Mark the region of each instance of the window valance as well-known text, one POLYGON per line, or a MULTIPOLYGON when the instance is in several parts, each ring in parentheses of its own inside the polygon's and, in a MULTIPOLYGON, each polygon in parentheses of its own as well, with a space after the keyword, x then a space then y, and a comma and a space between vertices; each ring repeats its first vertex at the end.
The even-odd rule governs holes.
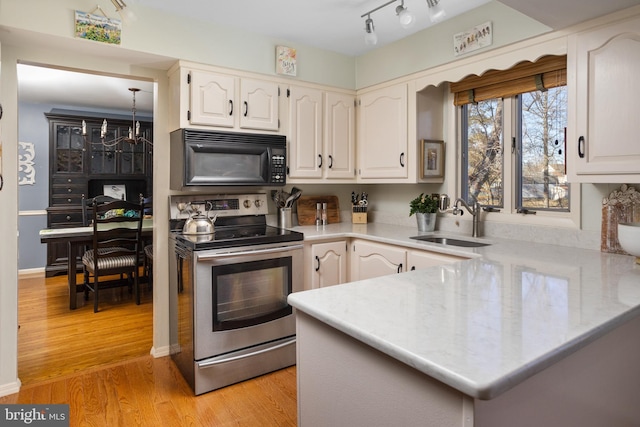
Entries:
POLYGON ((454 103, 457 106, 481 101, 493 98, 502 98, 537 90, 543 90, 559 86, 566 85, 566 55, 560 56, 545 56, 534 62, 527 61, 519 63, 507 70, 490 70, 480 76, 469 76, 458 82, 450 84, 451 92, 455 94, 454 103))

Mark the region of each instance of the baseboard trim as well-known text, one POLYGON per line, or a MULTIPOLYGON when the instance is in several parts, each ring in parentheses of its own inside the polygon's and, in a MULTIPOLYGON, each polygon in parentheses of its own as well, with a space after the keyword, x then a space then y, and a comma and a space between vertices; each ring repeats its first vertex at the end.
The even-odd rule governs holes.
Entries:
POLYGON ((159 348, 153 347, 151 349, 150 354, 155 358, 165 357, 170 355, 170 346, 165 346, 161 347, 157 347, 159 348))
POLYGON ((17 393, 19 392, 21 387, 21 383, 19 379, 15 379, 17 380, 14 382, 9 383, 0 385, 0 397, 6 396, 17 393))
POLYGON ((45 269, 46 268, 42 267, 40 268, 24 269, 20 269, 18 272, 18 277, 21 278, 30 278, 45 277, 45 269))

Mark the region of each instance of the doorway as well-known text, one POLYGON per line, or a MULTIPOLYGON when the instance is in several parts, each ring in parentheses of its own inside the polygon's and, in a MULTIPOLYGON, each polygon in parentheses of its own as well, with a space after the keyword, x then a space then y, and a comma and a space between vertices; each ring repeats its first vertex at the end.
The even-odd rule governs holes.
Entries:
MULTIPOLYGON (((150 81, 93 74, 80 71, 65 70, 39 65, 17 64, 18 87, 19 185, 18 191, 19 207, 19 281, 18 306, 33 308, 35 301, 23 301, 23 295, 41 295, 48 300, 55 301, 57 293, 66 291, 66 275, 42 279, 42 271, 47 262, 47 249, 39 240, 39 230, 48 227, 47 212, 50 202, 50 159, 49 123, 44 113, 78 114, 90 116, 132 118, 132 98, 129 88, 133 87, 141 89, 136 94, 135 105, 137 117, 153 117, 154 83, 150 81), (29 293, 23 294, 22 286, 29 287, 29 293)), ((45 305, 38 310, 19 309, 20 329, 18 333, 18 366, 19 378, 23 367, 20 362, 26 351, 36 357, 50 358, 52 350, 45 348, 51 343, 66 343, 58 351, 68 351, 70 343, 83 338, 70 336, 70 330, 56 325, 76 325, 76 330, 80 330, 86 323, 93 323, 92 329, 102 327, 95 322, 104 321, 104 327, 111 330, 111 334, 118 334, 117 323, 98 313, 93 317, 82 317, 79 312, 56 310, 45 305), (34 337, 39 333, 46 335, 47 340, 32 347, 31 337, 27 346, 25 336, 34 337), (32 328, 42 328, 39 332, 32 328)), ((108 340, 97 340, 92 344, 84 345, 85 352, 89 349, 113 355, 121 354, 107 349, 108 340)), ((149 343, 152 341, 152 310, 147 306, 149 319, 148 326, 143 328, 149 343)), ((62 357, 67 369, 72 367, 72 358, 62 357)), ((123 308, 135 307, 135 304, 124 303, 123 308)), ((144 354, 148 354, 151 343, 146 345, 144 354)), ((127 357, 127 351, 123 351, 122 355, 113 358, 127 357)), ((146 302, 150 306, 153 300, 149 298, 146 302)), ((120 316, 127 317, 125 312, 120 316)))

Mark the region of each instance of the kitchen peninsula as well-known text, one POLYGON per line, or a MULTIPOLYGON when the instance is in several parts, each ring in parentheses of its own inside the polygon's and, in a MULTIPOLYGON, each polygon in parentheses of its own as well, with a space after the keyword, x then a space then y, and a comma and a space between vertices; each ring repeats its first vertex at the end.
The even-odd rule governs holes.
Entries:
MULTIPOLYGON (((640 270, 632 257, 552 245, 490 238, 491 245, 480 248, 447 248, 448 253, 472 258, 457 263, 291 294, 288 301, 297 311, 298 425, 375 425, 476 426, 633 426, 640 422, 640 270)), ((358 227, 342 224, 322 230, 305 229, 305 240, 339 236, 363 238, 437 251, 438 245, 409 240, 415 229, 388 234, 385 227, 358 227)))

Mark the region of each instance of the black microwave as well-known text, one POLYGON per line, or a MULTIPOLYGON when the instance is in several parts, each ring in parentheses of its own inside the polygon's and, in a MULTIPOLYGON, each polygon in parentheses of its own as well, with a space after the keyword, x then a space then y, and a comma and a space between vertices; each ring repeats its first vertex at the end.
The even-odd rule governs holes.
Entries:
POLYGON ((211 131, 191 129, 178 129, 170 133, 171 154, 170 165, 170 189, 178 190, 196 186, 284 186, 286 182, 286 137, 282 135, 239 133, 211 131))

